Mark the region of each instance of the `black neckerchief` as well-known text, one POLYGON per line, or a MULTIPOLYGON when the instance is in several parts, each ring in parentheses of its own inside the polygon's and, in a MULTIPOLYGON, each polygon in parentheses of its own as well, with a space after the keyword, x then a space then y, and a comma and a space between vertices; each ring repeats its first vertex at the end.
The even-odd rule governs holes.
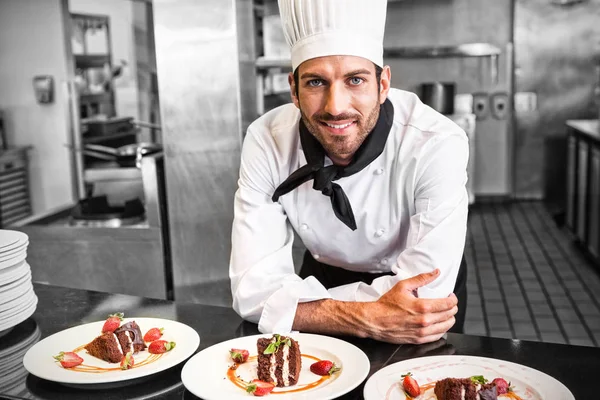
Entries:
POLYGON ((315 180, 312 188, 331 198, 332 207, 336 217, 353 230, 357 228, 351 205, 341 186, 332 181, 355 174, 367 166, 381 154, 385 146, 393 121, 394 110, 390 101, 387 99, 380 107, 380 113, 376 125, 358 149, 349 165, 345 166, 330 165, 325 168, 324 163, 325 151, 320 143, 308 130, 301 119, 299 123, 300 138, 303 151, 308 163, 292 173, 275 191, 272 197, 273 202, 278 201, 279 197, 286 194, 311 179, 315 180))

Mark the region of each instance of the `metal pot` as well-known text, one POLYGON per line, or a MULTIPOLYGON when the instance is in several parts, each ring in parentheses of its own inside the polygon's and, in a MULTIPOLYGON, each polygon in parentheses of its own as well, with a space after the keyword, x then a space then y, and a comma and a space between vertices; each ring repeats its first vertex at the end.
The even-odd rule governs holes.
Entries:
POLYGON ((456 90, 455 87, 455 83, 451 82, 433 82, 429 83, 423 83, 420 85, 421 101, 440 113, 449 115, 454 113, 454 99, 456 90))

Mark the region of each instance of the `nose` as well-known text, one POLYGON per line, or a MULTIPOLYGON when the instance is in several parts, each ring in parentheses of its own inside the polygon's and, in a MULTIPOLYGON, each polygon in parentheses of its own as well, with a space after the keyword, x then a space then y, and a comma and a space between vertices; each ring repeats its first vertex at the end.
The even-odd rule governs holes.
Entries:
POLYGON ((327 91, 325 99, 324 111, 333 116, 339 115, 343 113, 348 109, 349 103, 349 98, 348 93, 344 86, 340 84, 334 83, 329 86, 327 91))

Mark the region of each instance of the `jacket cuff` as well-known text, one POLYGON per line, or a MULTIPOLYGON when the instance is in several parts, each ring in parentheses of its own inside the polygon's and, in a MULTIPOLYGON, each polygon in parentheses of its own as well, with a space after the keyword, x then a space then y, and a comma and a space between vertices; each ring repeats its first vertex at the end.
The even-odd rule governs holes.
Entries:
POLYGON ((309 275, 305 280, 286 284, 270 296, 264 305, 262 313, 259 321, 258 328, 261 333, 279 333, 284 334, 291 333, 298 303, 314 301, 329 298, 331 297, 327 290, 313 277, 309 275))

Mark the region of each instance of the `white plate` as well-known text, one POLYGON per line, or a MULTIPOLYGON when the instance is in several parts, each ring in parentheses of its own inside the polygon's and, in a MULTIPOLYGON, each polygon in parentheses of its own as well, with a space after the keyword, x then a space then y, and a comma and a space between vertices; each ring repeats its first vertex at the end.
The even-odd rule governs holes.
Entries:
POLYGON ((8 250, 18 246, 23 243, 28 242, 28 235, 24 233, 19 231, 9 230, 0 230, 0 251, 8 250))
POLYGON ((30 303, 30 302, 34 295, 33 287, 30 287, 25 293, 9 301, 0 304, 0 318, 5 317, 9 311, 13 309, 19 309, 22 305, 30 303))
MULTIPOLYGON (((332 361, 343 369, 334 376, 314 388, 299 392, 280 393, 276 396, 278 400, 318 399, 323 400, 336 398, 350 391, 359 385, 366 377, 370 369, 370 363, 364 352, 355 346, 342 340, 331 337, 311 334, 296 333, 291 335, 299 344, 302 355, 302 366, 298 384, 287 388, 276 388, 274 392, 283 392, 290 391, 319 380, 320 376, 313 374, 310 370, 310 366, 315 360, 305 357, 308 355, 332 361)), ((248 349, 251 357, 257 354, 256 343, 258 338, 265 337, 271 337, 273 335, 256 335, 233 339, 217 344, 203 350, 190 359, 182 369, 181 378, 184 385, 191 393, 205 400, 223 400, 247 399, 254 397, 236 385, 227 378, 227 372, 232 363, 229 353, 230 348, 248 349)), ((256 378, 256 361, 253 360, 239 366, 235 373, 247 382, 256 378)))
POLYGON ((24 261, 16 265, 0 270, 0 286, 11 282, 17 280, 26 274, 30 269, 29 265, 24 261))
MULTIPOLYGON (((365 385, 363 394, 365 400, 406 400, 401 384, 401 375, 411 372, 420 386, 448 377, 459 378, 465 378, 476 375, 482 375, 490 381, 500 376, 511 383, 516 393, 524 400, 540 400, 547 399, 576 400, 571 392, 559 381, 544 373, 526 366, 498 359, 469 356, 449 355, 451 356, 436 356, 411 359, 392 364, 380 370, 371 376, 365 385)), ((432 387, 420 395, 419 400, 436 400, 432 387)))
POLYGON ((0 287, 0 304, 4 303, 21 295, 32 288, 32 283, 31 279, 30 272, 27 273, 27 279, 19 278, 19 283, 13 287, 11 285, 10 289, 4 290, 0 287))
POLYGON ((22 252, 24 253, 21 253, 16 257, 5 260, 4 261, 0 261, 0 270, 6 268, 13 266, 25 260, 27 256, 27 252, 22 252))
POLYGON ((0 321, 0 330, 4 330, 15 326, 26 320, 28 318, 35 312, 37 305, 38 299, 34 294, 32 301, 25 307, 19 310, 19 312, 7 318, 2 318, 0 321))
POLYGON ((5 297, 7 293, 22 285, 26 284, 31 281, 31 272, 27 270, 27 273, 22 276, 11 282, 0 285, 0 297, 5 297))
MULTIPOLYGON (((143 335, 152 327, 164 328, 164 334, 161 339, 176 342, 176 348, 162 355, 158 360, 147 365, 143 365, 127 370, 119 370, 100 373, 88 373, 62 368, 59 363, 54 361, 53 356, 62 351, 72 351, 78 347, 87 344, 100 334, 104 321, 99 321, 70 328, 54 334, 35 344, 26 354, 23 360, 25 368, 32 374, 40 378, 56 382, 79 385, 100 384, 119 382, 144 377, 164 370, 174 366, 185 360, 197 350, 200 340, 198 333, 192 328, 179 322, 165 319, 151 318, 125 318, 123 322, 134 321, 139 325, 143 335)), ((83 364, 104 368, 118 368, 119 364, 112 364, 99 359, 88 354, 84 349, 78 353, 84 360, 83 364)), ((134 355, 135 364, 140 364, 151 355, 146 350, 134 355)))

